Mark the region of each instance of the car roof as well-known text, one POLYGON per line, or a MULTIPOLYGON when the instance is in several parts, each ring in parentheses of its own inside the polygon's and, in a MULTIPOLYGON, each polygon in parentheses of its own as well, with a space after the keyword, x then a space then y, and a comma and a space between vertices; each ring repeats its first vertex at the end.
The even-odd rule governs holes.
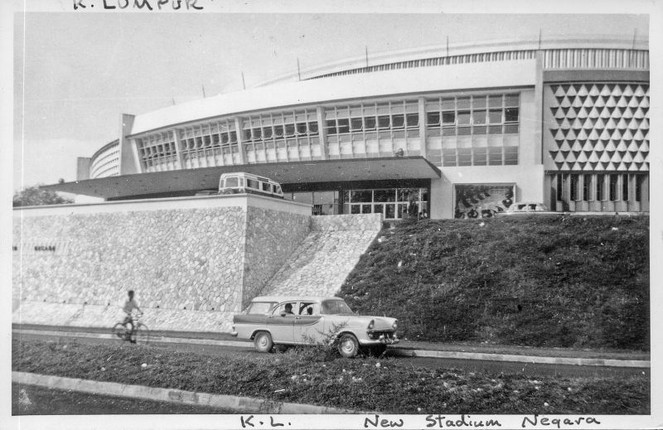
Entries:
POLYGON ((320 302, 324 300, 343 300, 342 298, 336 297, 312 296, 260 296, 253 299, 252 298, 252 302, 273 302, 296 301, 305 301, 320 302))

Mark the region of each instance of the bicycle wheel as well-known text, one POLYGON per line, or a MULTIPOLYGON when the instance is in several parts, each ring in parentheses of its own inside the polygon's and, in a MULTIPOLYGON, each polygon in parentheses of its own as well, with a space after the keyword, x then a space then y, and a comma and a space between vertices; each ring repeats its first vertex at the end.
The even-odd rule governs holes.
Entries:
POLYGON ((149 331, 148 327, 144 324, 139 322, 134 333, 134 337, 133 339, 137 344, 141 344, 145 345, 149 343, 149 331))
POLYGON ((117 322, 112 329, 112 337, 120 340, 125 340, 126 331, 126 327, 123 323, 117 322))

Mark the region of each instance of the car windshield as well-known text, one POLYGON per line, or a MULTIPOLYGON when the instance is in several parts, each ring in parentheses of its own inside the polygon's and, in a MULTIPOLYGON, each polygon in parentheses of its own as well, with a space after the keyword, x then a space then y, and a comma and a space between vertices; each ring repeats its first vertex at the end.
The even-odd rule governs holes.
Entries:
POLYGON ((274 305, 276 303, 272 302, 253 302, 249 307, 246 312, 248 314, 267 314, 274 305))
POLYGON ((342 300, 331 300, 322 302, 321 311, 322 314, 353 314, 353 312, 347 304, 342 300))

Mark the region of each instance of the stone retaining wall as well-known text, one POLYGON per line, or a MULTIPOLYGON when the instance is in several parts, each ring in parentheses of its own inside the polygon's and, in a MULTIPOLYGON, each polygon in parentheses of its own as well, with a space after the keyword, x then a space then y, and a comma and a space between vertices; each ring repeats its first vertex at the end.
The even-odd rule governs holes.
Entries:
POLYGON ((287 201, 272 202, 249 196, 220 201, 217 207, 208 200, 198 208, 191 207, 191 201, 171 202, 170 209, 155 208, 150 202, 135 202, 126 208, 112 204, 65 210, 34 209, 15 211, 13 238, 13 305, 18 304, 13 315, 13 322, 22 323, 101 327, 112 325, 120 316, 119 310, 129 289, 135 290, 137 300, 145 312, 144 322, 153 329, 174 330, 229 331, 232 314, 241 310, 243 305, 260 292, 269 278, 278 270, 309 232, 309 218, 298 204, 289 210, 287 201))

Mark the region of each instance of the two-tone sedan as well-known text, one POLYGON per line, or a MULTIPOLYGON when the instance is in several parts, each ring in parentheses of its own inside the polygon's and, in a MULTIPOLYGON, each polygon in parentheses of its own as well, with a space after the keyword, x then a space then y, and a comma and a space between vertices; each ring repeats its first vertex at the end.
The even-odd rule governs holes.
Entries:
POLYGON ((397 320, 389 317, 361 316, 354 313, 342 298, 334 297, 283 297, 265 296, 255 298, 243 313, 235 315, 233 319, 233 335, 240 339, 253 340, 257 350, 261 352, 270 352, 275 345, 301 345, 321 343, 328 341, 337 341, 339 353, 345 357, 355 357, 361 349, 374 354, 382 354, 388 345, 397 343, 397 320))

